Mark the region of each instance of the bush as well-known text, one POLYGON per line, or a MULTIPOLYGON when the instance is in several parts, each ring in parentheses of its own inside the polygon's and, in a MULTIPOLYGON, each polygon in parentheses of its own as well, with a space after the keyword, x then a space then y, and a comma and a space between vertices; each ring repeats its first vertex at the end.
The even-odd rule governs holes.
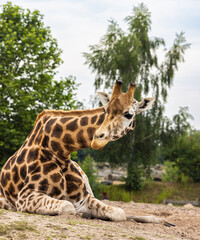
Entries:
POLYGON ((178 182, 180 180, 180 176, 181 174, 179 169, 175 164, 174 162, 167 161, 166 160, 164 164, 165 166, 165 174, 164 172, 162 180, 166 182, 178 182))

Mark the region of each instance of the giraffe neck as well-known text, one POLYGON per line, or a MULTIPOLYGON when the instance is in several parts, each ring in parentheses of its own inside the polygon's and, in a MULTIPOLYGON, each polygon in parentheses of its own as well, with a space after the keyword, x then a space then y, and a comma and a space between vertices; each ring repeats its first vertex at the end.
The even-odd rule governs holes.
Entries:
POLYGON ((104 107, 94 109, 90 110, 68 111, 64 111, 46 110, 39 115, 38 116, 34 127, 33 132, 29 138, 28 143, 30 145, 32 144, 33 140, 30 138, 34 136, 34 142, 39 144, 42 152, 48 151, 52 154, 57 158, 61 158, 65 159, 69 157, 71 152, 81 149, 90 147, 93 136, 97 129, 99 128, 103 121, 105 116, 104 107))

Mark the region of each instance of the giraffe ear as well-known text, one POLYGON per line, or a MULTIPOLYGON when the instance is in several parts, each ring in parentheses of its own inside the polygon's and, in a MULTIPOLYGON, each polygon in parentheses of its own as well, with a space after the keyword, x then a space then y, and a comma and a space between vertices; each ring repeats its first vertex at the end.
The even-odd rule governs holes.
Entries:
POLYGON ((138 105, 138 109, 136 113, 137 114, 141 113, 141 112, 149 109, 153 104, 155 100, 155 98, 144 98, 143 100, 142 98, 142 102, 141 100, 138 105))
POLYGON ((110 96, 107 94, 102 92, 98 92, 98 95, 103 106, 105 106, 110 100, 110 96))

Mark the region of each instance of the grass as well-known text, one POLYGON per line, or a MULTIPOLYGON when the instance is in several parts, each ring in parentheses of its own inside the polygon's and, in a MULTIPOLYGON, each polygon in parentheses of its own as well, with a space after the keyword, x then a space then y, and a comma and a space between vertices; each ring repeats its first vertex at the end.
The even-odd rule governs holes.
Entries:
MULTIPOLYGON (((0 224, 0 236, 2 235, 6 235, 12 231, 12 230, 23 231, 28 231, 26 230, 36 232, 38 231, 31 225, 28 222, 24 221, 15 221, 9 224, 0 224)), ((21 234, 21 238, 26 238, 25 236, 25 232, 24 234, 21 234)))
POLYGON ((9 229, 8 225, 2 224, 0 224, 0 237, 2 235, 6 235, 9 231, 9 229))
POLYGON ((16 221, 9 224, 11 225, 9 226, 12 230, 13 229, 20 231, 27 231, 25 230, 32 231, 36 232, 38 231, 34 228, 36 227, 34 227, 27 222, 25 221, 16 221))
POLYGON ((138 237, 138 236, 133 239, 135 240, 146 240, 146 239, 142 237, 138 237))
POLYGON ((68 220, 67 223, 67 224, 72 225, 83 225, 83 222, 79 221, 72 220, 68 220))
POLYGON ((131 201, 139 202, 154 203, 162 203, 164 199, 169 198, 175 199, 178 200, 194 200, 199 197, 200 187, 200 183, 182 183, 160 182, 156 182, 150 181, 145 183, 144 184, 143 189, 139 191, 130 191, 126 190, 125 185, 121 184, 122 185, 112 185, 108 186, 104 185, 100 185, 100 191, 102 192, 106 192, 108 196, 109 200, 118 201, 128 202, 131 201))

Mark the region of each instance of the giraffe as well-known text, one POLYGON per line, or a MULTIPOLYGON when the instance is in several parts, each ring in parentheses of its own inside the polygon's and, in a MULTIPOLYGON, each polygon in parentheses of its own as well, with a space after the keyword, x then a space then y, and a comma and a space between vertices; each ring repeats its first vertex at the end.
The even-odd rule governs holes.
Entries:
POLYGON ((145 98, 139 102, 134 99, 135 84, 130 83, 127 93, 122 93, 122 82, 116 80, 111 97, 103 92, 98 93, 103 106, 95 109, 87 110, 74 110, 70 111, 54 110, 45 110, 37 116, 33 129, 19 150, 7 160, 0 173, 0 208, 32 213, 53 215, 62 214, 72 214, 81 213, 89 214, 93 217, 107 220, 118 221, 126 220, 126 216, 123 209, 107 205, 95 198, 88 181, 87 177, 78 164, 74 162, 70 159, 70 154, 76 150, 90 147, 96 150, 101 149, 106 146, 108 142, 117 140, 135 128, 135 116, 145 110, 149 109, 154 102, 155 98, 145 98))

